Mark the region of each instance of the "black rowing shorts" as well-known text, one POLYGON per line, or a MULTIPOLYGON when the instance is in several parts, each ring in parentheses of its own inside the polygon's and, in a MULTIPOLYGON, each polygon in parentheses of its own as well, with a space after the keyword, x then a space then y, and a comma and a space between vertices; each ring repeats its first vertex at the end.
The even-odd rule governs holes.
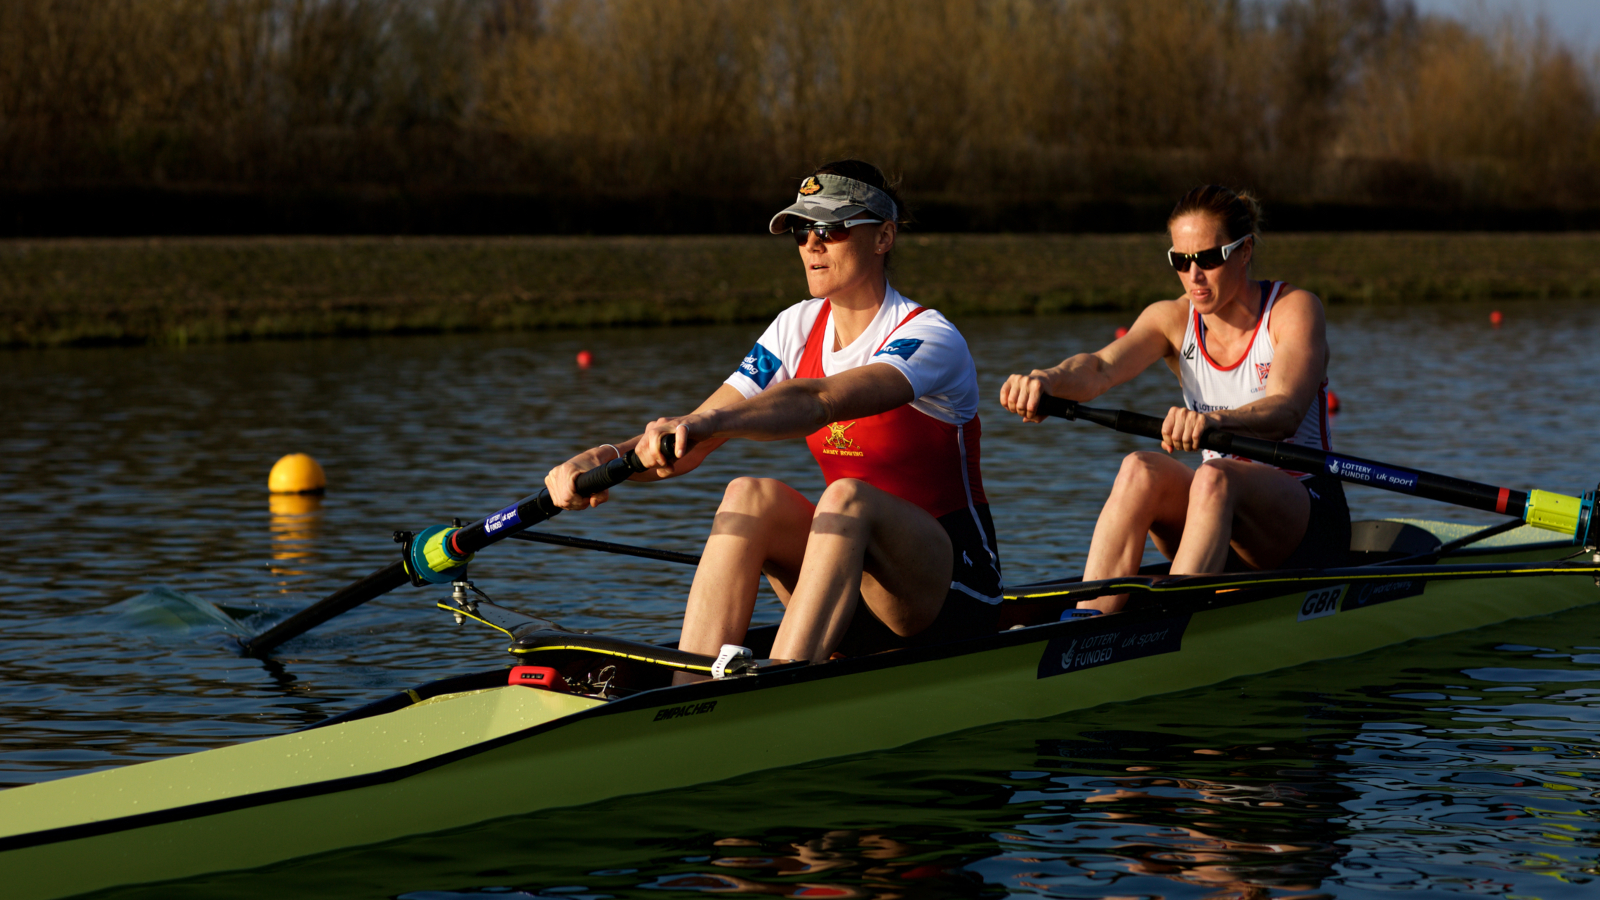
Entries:
POLYGON ((839 651, 850 657, 897 648, 929 645, 993 633, 999 628, 999 604, 986 602, 974 594, 998 599, 1002 585, 995 531, 987 504, 976 504, 974 508, 958 510, 937 519, 950 537, 953 551, 952 585, 934 622, 917 634, 903 637, 896 634, 879 620, 864 603, 859 602, 850 627, 839 651))
POLYGON ((864 602, 858 602, 851 624, 838 650, 845 656, 858 656, 894 649, 925 646, 996 633, 999 624, 1000 606, 979 600, 960 590, 951 588, 937 617, 929 627, 914 635, 900 636, 879 620, 864 602))
POLYGON ((1301 482, 1308 492, 1311 508, 1305 534, 1298 546, 1279 567, 1285 569, 1342 567, 1346 565, 1351 539, 1351 518, 1340 480, 1329 475, 1315 475, 1301 482))

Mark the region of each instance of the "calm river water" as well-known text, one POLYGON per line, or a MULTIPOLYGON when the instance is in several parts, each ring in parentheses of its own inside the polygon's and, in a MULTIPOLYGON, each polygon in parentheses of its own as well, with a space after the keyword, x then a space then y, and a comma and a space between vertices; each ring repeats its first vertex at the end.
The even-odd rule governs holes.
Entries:
MULTIPOLYGON (((681 791, 551 813, 244 874, 126 893, 129 897, 654 897, 712 892, 824 897, 1115 896, 1161 897, 1370 896, 1417 889, 1512 897, 1590 896, 1600 875, 1600 606, 1194 691, 681 791)), ((238 658, 227 644, 391 560, 390 530, 478 517, 536 489, 545 470, 577 449, 635 434, 649 417, 687 411, 737 365, 761 328, 754 326, 268 343, 172 349, 92 349, 0 353, 4 584, 0 584, 0 785, 22 784, 280 733, 424 681, 501 664, 503 642, 434 611, 435 591, 397 590, 285 646, 270 663, 238 658), (291 450, 313 453, 329 471, 329 495, 312 508, 271 508, 264 486, 271 462, 291 450), (586 347, 598 362, 580 373, 572 361, 586 347)), ((1509 305, 1504 328, 1490 329, 1487 305, 1331 310, 1337 445, 1352 453, 1498 484, 1580 493, 1600 480, 1599 303, 1509 305)), ((1010 584, 1076 572, 1120 455, 1148 443, 1078 422, 1023 426, 985 408, 984 468, 1010 584)), ((518 543, 482 555, 473 577, 500 602, 580 627, 648 640, 673 639, 691 572, 680 566, 518 543)), ((726 480, 740 473, 780 474, 813 494, 822 482, 801 443, 728 445, 695 475, 660 485, 621 487, 601 510, 560 516, 546 530, 696 552, 726 480)), ((1003 377, 1106 342, 1122 316, 961 321, 991 398, 1003 377)), ((1484 522, 1476 513, 1352 487, 1355 516, 1410 515, 1484 522)), ((1101 401, 1159 415, 1178 395, 1164 368, 1101 401)))

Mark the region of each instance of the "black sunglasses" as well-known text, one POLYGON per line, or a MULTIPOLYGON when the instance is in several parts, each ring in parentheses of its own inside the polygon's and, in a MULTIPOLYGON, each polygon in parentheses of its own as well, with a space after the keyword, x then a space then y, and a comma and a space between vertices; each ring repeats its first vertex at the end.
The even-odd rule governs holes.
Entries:
POLYGON ((1174 270, 1178 272, 1188 272, 1191 262, 1198 265, 1202 270, 1213 270, 1223 265, 1234 250, 1253 235, 1248 234, 1228 245, 1216 247, 1190 254, 1179 253, 1172 249, 1167 250, 1167 257, 1174 270))
POLYGON ((792 225, 789 229, 799 246, 807 245, 810 234, 815 233, 821 243, 836 243, 847 239, 849 230, 856 225, 880 223, 884 220, 867 218, 868 219, 853 219, 835 223, 812 222, 805 224, 792 225))

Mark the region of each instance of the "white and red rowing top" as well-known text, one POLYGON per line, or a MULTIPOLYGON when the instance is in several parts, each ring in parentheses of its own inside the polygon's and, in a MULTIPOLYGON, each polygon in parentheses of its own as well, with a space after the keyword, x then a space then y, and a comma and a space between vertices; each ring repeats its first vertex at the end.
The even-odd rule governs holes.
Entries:
MULTIPOLYGON (((1271 313, 1286 284, 1280 282, 1261 282, 1262 304, 1255 331, 1244 355, 1226 367, 1211 358, 1205 344, 1206 327, 1202 316, 1191 307, 1179 358, 1179 377, 1186 408, 1201 413, 1239 408, 1262 398, 1265 394, 1275 353, 1270 331, 1271 313)), ((1295 432, 1286 442, 1326 450, 1332 450, 1327 401, 1328 380, 1324 378, 1317 390, 1316 397, 1295 432)), ((1221 458, 1215 451, 1203 450, 1205 460, 1221 458)), ((1306 473, 1284 470, 1301 479, 1312 477, 1306 473)))
POLYGON ((914 401, 878 415, 828 424, 806 439, 829 485, 840 478, 856 478, 916 504, 943 523, 955 543, 958 579, 952 586, 987 602, 998 602, 1000 589, 998 557, 980 472, 980 433, 976 369, 963 336, 942 314, 913 303, 889 285, 882 305, 867 329, 847 346, 835 350, 835 322, 827 299, 809 299, 784 310, 769 326, 735 372, 726 381, 747 398, 791 378, 822 378, 870 364, 888 364, 903 374, 913 388, 914 401), (982 571, 980 579, 961 575, 968 565, 982 571))

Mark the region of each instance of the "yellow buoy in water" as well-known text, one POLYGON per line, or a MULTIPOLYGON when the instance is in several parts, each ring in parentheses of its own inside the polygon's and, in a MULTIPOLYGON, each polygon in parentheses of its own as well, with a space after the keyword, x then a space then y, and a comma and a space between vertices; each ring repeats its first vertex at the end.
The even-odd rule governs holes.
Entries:
POLYGON ((273 466, 269 475, 269 490, 273 493, 322 493, 326 487, 326 476, 320 464, 312 457, 304 453, 293 453, 280 458, 273 466))

